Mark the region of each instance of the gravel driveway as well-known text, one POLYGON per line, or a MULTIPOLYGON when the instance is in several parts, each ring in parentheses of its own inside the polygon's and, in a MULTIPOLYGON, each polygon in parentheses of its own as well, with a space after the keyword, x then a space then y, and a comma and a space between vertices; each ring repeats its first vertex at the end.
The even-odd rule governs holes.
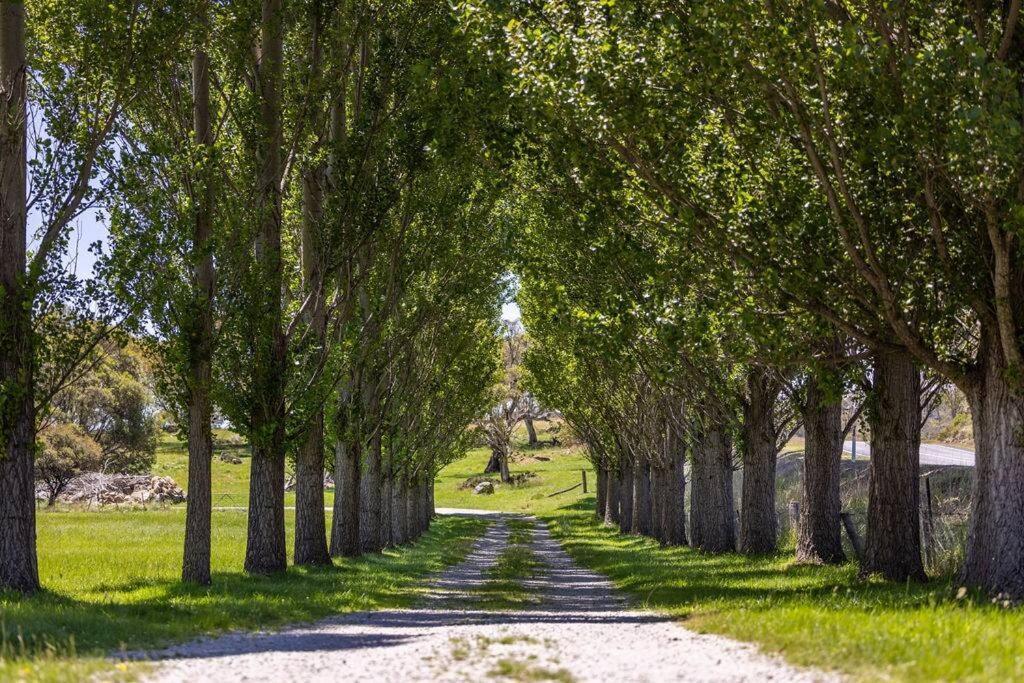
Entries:
POLYGON ((576 565, 539 522, 535 528, 531 548, 544 567, 524 585, 538 597, 535 606, 519 611, 486 611, 472 608, 473 592, 487 581, 487 572, 508 544, 509 529, 498 516, 464 562, 436 578, 429 595, 417 609, 354 613, 272 633, 242 633, 195 641, 148 655, 160 662, 149 680, 162 682, 207 681, 480 681, 484 680, 627 681, 834 681, 831 675, 794 668, 747 645, 721 637, 696 634, 663 617, 631 608, 605 579, 576 565))

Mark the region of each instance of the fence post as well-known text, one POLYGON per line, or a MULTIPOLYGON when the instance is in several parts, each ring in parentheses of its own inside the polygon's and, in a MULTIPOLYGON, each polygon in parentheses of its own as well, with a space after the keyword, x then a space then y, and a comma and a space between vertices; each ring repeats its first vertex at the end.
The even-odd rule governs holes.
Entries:
POLYGON ((854 525, 851 513, 847 512, 842 512, 840 516, 843 525, 849 537, 858 561, 862 561, 864 556, 864 550, 863 543, 854 525))
POLYGON ((924 524, 924 535, 925 557, 926 562, 929 568, 933 568, 935 561, 935 549, 933 508, 932 493, 930 483, 930 474, 925 479, 926 505, 924 524))
POLYGON ((588 493, 587 477, 587 473, 585 469, 581 469, 582 479, 582 483, 583 493, 588 493))

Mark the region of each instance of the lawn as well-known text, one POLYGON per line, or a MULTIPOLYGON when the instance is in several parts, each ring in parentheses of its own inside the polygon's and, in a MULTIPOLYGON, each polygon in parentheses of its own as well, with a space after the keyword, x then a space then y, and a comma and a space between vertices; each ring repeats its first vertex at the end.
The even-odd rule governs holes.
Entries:
MULTIPOLYGON (((213 521, 213 585, 209 588, 186 587, 178 581, 183 533, 183 514, 180 507, 165 510, 82 512, 50 511, 39 514, 39 550, 41 579, 47 590, 32 598, 0 594, 0 680, 80 680, 96 670, 114 674, 104 656, 112 651, 146 648, 228 630, 266 628, 356 610, 407 606, 422 592, 424 577, 460 560, 487 524, 480 520, 450 517, 437 519, 428 533, 415 544, 354 560, 338 561, 334 568, 313 570, 291 568, 286 575, 269 578, 248 577, 242 572, 246 517, 244 512, 216 511, 213 521)), ((288 515, 289 535, 293 519, 288 515)), ((124 675, 136 673, 132 667, 124 675)))
MULTIPOLYGON (((519 485, 502 485, 497 474, 487 475, 495 481, 495 493, 490 495, 474 494, 472 487, 464 487, 465 482, 472 477, 481 477, 491 454, 488 448, 477 448, 468 452, 466 456, 442 469, 435 481, 435 505, 439 508, 467 508, 538 514, 555 512, 560 508, 593 496, 597 482, 595 472, 579 446, 543 446, 539 448, 527 448, 525 430, 521 427, 516 434, 517 453, 510 464, 511 474, 526 473, 534 475, 519 485), (583 494, 582 486, 566 492, 559 493, 581 483, 585 469, 589 494, 583 494)), ((538 422, 537 429, 540 442, 549 442, 564 431, 556 424, 538 422)))

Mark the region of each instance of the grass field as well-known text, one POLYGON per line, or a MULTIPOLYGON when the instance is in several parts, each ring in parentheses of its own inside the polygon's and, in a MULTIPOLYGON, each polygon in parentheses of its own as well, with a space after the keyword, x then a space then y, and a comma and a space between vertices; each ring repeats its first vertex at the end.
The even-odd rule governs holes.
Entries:
POLYGON ((538 514, 554 512, 565 505, 580 501, 588 495, 593 496, 593 488, 596 484, 596 477, 589 463, 583 458, 578 449, 561 447, 525 451, 509 466, 513 473, 527 472, 536 475, 520 485, 502 485, 498 480, 498 475, 492 475, 496 484, 495 493, 490 495, 475 495, 472 487, 461 488, 470 477, 481 476, 489 458, 489 449, 481 448, 470 451, 465 458, 449 465, 440 472, 435 482, 435 503, 437 507, 469 508, 538 514), (582 470, 587 470, 588 494, 582 493, 582 486, 564 493, 559 492, 582 483, 582 470))
MULTIPOLYGON (((178 582, 183 534, 183 513, 180 508, 164 510, 84 512, 45 511, 39 515, 39 550, 41 579, 47 590, 31 598, 0 594, 0 680, 80 680, 96 670, 115 675, 104 655, 116 650, 145 648, 227 630, 265 628, 354 610, 407 606, 421 593, 423 577, 461 559, 486 525, 481 520, 442 517, 417 544, 358 559, 339 561, 334 568, 313 570, 291 568, 286 575, 268 578, 249 577, 242 573, 246 515, 242 512, 215 512, 213 522, 213 585, 209 588, 185 587, 178 582)), ((288 515, 289 535, 293 519, 288 515)))

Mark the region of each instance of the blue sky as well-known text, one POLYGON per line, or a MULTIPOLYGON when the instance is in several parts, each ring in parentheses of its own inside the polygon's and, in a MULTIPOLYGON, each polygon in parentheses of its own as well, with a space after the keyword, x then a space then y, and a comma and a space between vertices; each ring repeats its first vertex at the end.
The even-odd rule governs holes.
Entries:
POLYGON ((502 319, 510 321, 519 320, 521 317, 520 307, 514 302, 502 304, 502 319))
MULTIPOLYGON (((88 246, 95 241, 106 241, 108 234, 107 225, 97 218, 96 211, 91 210, 86 212, 75 222, 73 234, 69 244, 68 261, 78 258, 75 264, 75 272, 80 277, 88 277, 91 273, 96 258, 88 251, 88 246)), ((502 304, 502 319, 511 321, 521 319, 521 313, 518 305, 514 302, 502 304)), ((34 234, 38 227, 38 217, 34 220, 30 220, 29 233, 34 234)))

